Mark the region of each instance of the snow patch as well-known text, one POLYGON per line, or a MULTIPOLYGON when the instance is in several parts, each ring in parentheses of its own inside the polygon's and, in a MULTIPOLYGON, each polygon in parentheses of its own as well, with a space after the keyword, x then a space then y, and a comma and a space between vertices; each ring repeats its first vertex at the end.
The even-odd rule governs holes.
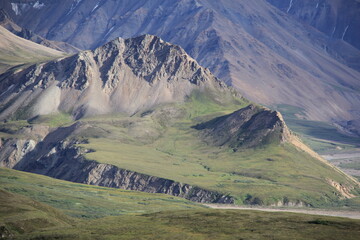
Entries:
POLYGON ((70 9, 66 15, 69 15, 72 11, 73 13, 74 8, 75 10, 76 8, 80 3, 81 2, 83 1, 81 0, 75 0, 72 4, 70 8, 70 9))
POLYGON ((344 38, 349 27, 349 26, 348 24, 344 31, 341 39, 344 40, 344 38))
POLYGON ((290 0, 289 6, 287 10, 287 13, 289 13, 290 9, 291 9, 293 4, 293 0, 290 0))
POLYGON ((109 35, 114 28, 114 26, 110 28, 106 34, 105 33, 104 39, 109 35))
POLYGON ((12 9, 15 13, 16 15, 20 15, 21 13, 19 9, 19 7, 17 3, 11 3, 12 9))
POLYGON ((38 0, 33 6, 33 8, 38 9, 40 9, 46 5, 44 3, 40 3, 38 0))
POLYGON ((336 26, 335 26, 332 33, 331 37, 333 37, 335 33, 336 29, 336 26))
POLYGON ((92 10, 91 13, 95 11, 99 6, 100 2, 98 2, 92 10))
POLYGON ((16 15, 21 15, 21 13, 30 9, 31 7, 36 9, 40 9, 46 5, 40 1, 36 1, 34 4, 26 3, 11 3, 11 5, 12 9, 16 15))
POLYGON ((13 88, 14 88, 15 85, 14 84, 10 85, 7 89, 7 90, 0 94, 0 97, 5 94, 10 90, 13 88))

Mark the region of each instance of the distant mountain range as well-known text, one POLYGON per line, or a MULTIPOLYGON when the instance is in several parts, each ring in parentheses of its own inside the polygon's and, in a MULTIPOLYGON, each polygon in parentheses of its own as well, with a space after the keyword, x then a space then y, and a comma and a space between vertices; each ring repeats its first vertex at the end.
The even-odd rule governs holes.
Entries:
POLYGON ((351 130, 359 118, 360 89, 360 51, 357 45, 358 1, 318 1, 319 5, 312 2, 291 1, 291 8, 289 1, 269 1, 284 11, 280 11, 264 0, 253 1, 231 0, 212 1, 208 0, 164 1, 144 1, 76 0, 52 1, 1 1, 0 7, 4 9, 17 24, 47 39, 66 42, 82 49, 93 49, 117 37, 132 37, 147 33, 159 36, 165 40, 179 45, 202 65, 208 68, 223 81, 233 86, 249 99, 259 103, 274 107, 285 104, 303 109, 299 114, 306 119, 336 123, 351 130), (338 26, 333 35, 329 34, 329 29, 333 28, 334 24, 338 26), (345 31, 344 25, 349 26, 344 37, 340 37, 345 31), (322 31, 321 32, 305 23, 313 25, 322 31), (295 15, 296 19, 287 13, 295 15))
POLYGON ((314 27, 333 39, 344 40, 358 49, 360 49, 360 33, 358 29, 360 29, 360 0, 319 0, 315 1, 311 0, 267 0, 267 1, 285 12, 294 16, 301 21, 306 23, 314 27))

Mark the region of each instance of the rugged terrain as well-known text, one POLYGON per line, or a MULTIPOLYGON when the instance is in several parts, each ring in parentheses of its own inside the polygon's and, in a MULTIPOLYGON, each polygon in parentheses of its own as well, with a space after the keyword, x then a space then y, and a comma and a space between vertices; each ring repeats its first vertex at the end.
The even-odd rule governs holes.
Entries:
POLYGON ((145 35, 127 40, 118 38, 92 51, 84 51, 72 56, 30 66, 16 72, 8 72, 0 76, 0 89, 4 89, 1 99, 0 117, 4 120, 0 127, 1 135, 0 161, 2 166, 46 175, 75 182, 155 193, 165 193, 201 202, 233 203, 284 206, 305 206, 322 207, 347 206, 352 199, 357 199, 359 187, 356 181, 322 159, 289 131, 280 113, 251 103, 216 78, 209 70, 202 67, 181 48, 150 35, 145 35))
MULTIPOLYGON (((0 36, 1 40, 0 45, 0 73, 4 72, 8 69, 18 65, 24 65, 34 63, 36 62, 49 60, 60 57, 65 55, 64 53, 45 47, 24 39, 17 36, 10 32, 6 29, 0 26, 0 36)), ((6 91, 6 89, 1 89, 1 91, 6 91)))
MULTIPOLYGON (((225 0, 217 1, 197 0, 175 1, 120 1, 101 0, 77 1, 69 0, 59 2, 58 1, 3 1, 1 7, 5 9, 18 25, 27 28, 48 39, 67 42, 83 49, 93 49, 117 37, 132 37, 147 33, 159 36, 165 40, 180 45, 203 66, 207 67, 225 82, 234 86, 246 97, 256 102, 271 106, 283 104, 299 107, 303 113, 302 118, 339 124, 347 129, 349 121, 358 121, 359 117, 358 105, 360 101, 359 92, 359 62, 360 50, 347 42, 355 43, 357 38, 353 34, 359 22, 355 17, 343 39, 332 38, 303 23, 299 23, 295 18, 278 10, 264 0, 252 1, 235 1, 225 0)), ((292 1, 293 5, 288 12, 291 14, 304 5, 316 8, 316 3, 299 3, 302 1, 292 1)), ((359 5, 353 1, 346 1, 339 8, 351 9, 355 16, 359 5)), ((327 9, 327 2, 337 1, 320 1, 318 9, 327 9)), ((346 10, 339 10, 338 19, 347 18, 346 10)), ((321 12, 324 23, 331 15, 325 10, 321 12)), ((343 34, 344 26, 337 26, 336 36, 343 34)), ((291 3, 283 0, 287 6, 291 3)), ((339 9, 333 4, 334 10, 339 9)))

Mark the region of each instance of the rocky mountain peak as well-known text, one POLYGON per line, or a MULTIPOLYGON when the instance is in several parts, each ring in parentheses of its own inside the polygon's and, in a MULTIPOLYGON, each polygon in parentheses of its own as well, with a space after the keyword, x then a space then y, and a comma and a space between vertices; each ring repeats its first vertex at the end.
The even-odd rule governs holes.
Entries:
POLYGON ((206 88, 215 90, 226 89, 208 70, 202 67, 181 48, 166 42, 155 36, 149 35, 143 35, 137 38, 127 39, 118 38, 92 51, 84 51, 72 56, 42 64, 34 65, 9 77, 1 76, 2 80, 0 88, 3 93, 0 98, 4 104, 0 111, 0 118, 6 118, 10 116, 30 117, 57 112, 69 112, 77 119, 85 116, 118 112, 122 112, 130 114, 153 107, 159 104, 184 101, 194 89, 202 90, 206 88), (26 107, 26 111, 20 111, 20 106, 26 107), (4 83, 12 83, 11 88, 7 89, 10 85, 4 83))

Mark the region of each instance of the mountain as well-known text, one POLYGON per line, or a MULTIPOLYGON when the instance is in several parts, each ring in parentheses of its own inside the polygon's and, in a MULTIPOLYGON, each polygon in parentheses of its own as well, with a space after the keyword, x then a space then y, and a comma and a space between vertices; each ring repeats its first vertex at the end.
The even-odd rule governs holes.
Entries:
POLYGON ((222 99, 226 99, 226 95, 233 94, 227 87, 213 76, 208 69, 201 68, 193 58, 189 57, 181 47, 171 45, 156 37, 147 34, 137 38, 124 40, 119 38, 93 51, 85 51, 70 57, 32 66, 11 76, 5 75, 0 79, 0 88, 5 92, 9 85, 13 85, 12 89, 3 94, 0 99, 3 106, 0 115, 0 119, 19 118, 27 118, 60 112, 70 113, 77 119, 86 116, 119 112, 134 114, 164 103, 183 102, 194 90, 209 89, 213 92, 218 92, 222 99))
MULTIPOLYGON (((37 44, 19 37, 10 32, 1 26, 0 27, 0 36, 1 40, 0 45, 0 74, 8 69, 17 65, 26 64, 54 59, 66 55, 63 53, 37 44)), ((6 89, 2 89, 2 91, 6 91, 6 89)))
POLYGON ((39 44, 56 50, 62 52, 71 53, 75 53, 80 51, 79 49, 67 43, 54 41, 50 41, 38 35, 33 33, 32 31, 22 28, 13 22, 6 12, 2 9, 0 11, 0 25, 16 35, 20 37, 34 42, 39 44))
POLYGON ((340 39, 349 43, 358 49, 360 49, 360 34, 358 30, 360 27, 360 2, 357 0, 349 0, 345 1, 337 0, 324 0, 312 1, 308 0, 302 1, 290 0, 286 1, 274 0, 266 0, 283 11, 312 26, 334 39, 340 39))
POLYGON ((16 23, 48 39, 66 42, 83 49, 93 49, 117 37, 132 37, 147 33, 159 36, 165 40, 179 45, 203 66, 208 67, 217 77, 236 88, 248 99, 273 107, 284 104, 300 110, 297 114, 302 118, 339 124, 348 127, 347 122, 359 119, 359 65, 360 50, 341 39, 333 39, 306 24, 300 23, 294 18, 278 10, 267 2, 262 0, 250 2, 241 0, 233 1, 228 0, 214 1, 205 0, 167 1, 118 1, 102 0, 76 1, 68 0, 59 2, 43 0, 41 4, 36 1, 3 1, 1 5, 11 16, 16 23))
POLYGON ((8 72, 0 76, 0 89, 3 93, 0 97, 0 117, 3 121, 0 125, 0 166, 31 172, 80 183, 155 193, 164 193, 198 202, 272 205, 277 206, 343 206, 357 199, 359 189, 358 182, 323 160, 289 131, 280 113, 254 104, 240 96, 237 92, 220 81, 207 69, 202 67, 180 47, 166 42, 155 36, 144 35, 139 37, 127 39, 118 38, 98 48, 44 63, 35 64, 15 73, 8 72))

